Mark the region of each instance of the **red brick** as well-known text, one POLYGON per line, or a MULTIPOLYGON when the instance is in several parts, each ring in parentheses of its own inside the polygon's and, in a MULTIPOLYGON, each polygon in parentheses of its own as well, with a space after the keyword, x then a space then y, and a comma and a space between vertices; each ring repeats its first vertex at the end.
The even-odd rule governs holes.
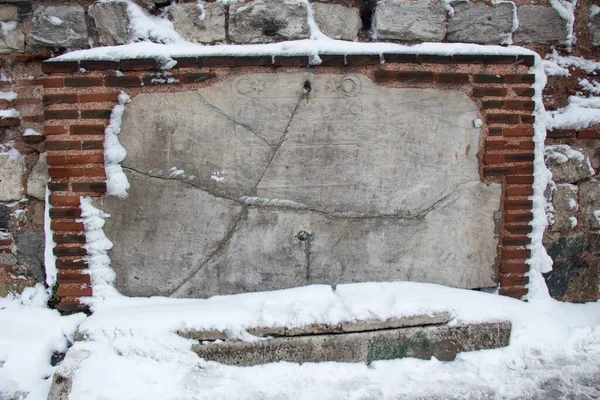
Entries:
POLYGON ((104 145, 103 141, 99 140, 95 140, 97 141, 84 141, 82 144, 82 150, 102 150, 104 145))
POLYGON ((110 119, 111 114, 112 110, 108 109, 93 109, 91 110, 82 110, 81 113, 81 118, 84 119, 110 119))
POLYGON ((106 177, 105 168, 101 167, 97 167, 95 168, 85 168, 83 171, 84 176, 89 177, 106 177))
POLYGON ((12 246, 13 243, 12 239, 1 239, 0 242, 0 246, 12 246))
POLYGON ((534 160, 534 154, 531 152, 527 153, 516 153, 506 154, 505 157, 505 161, 508 162, 516 162, 514 163, 523 162, 533 162, 534 160))
POLYGON ((84 285, 80 287, 67 286, 59 285, 57 292, 58 297, 87 297, 92 296, 92 289, 90 286, 84 285))
POLYGON ((523 97, 533 97, 535 94, 535 90, 532 88, 512 88, 513 92, 518 96, 523 97))
POLYGON ((48 165, 62 165, 66 163, 66 159, 65 156, 58 156, 48 155, 47 157, 47 161, 48 165))
POLYGON ((528 249, 512 250, 508 250, 504 249, 502 253, 502 258, 505 260, 524 260, 530 258, 531 254, 530 250, 528 249))
POLYGON ((511 100, 505 100, 504 103, 504 108, 508 110, 518 110, 533 111, 535 108, 535 104, 533 101, 511 100))
POLYGON ((79 182, 77 183, 73 183, 72 186, 73 191, 78 192, 106 192, 106 182, 79 182))
POLYGON ((522 123, 527 124, 531 124, 535 123, 535 116, 531 115, 526 115, 522 114, 520 117, 522 123))
POLYGON ((80 284, 91 285, 91 279, 89 274, 83 273, 79 270, 59 270, 57 276, 58 282, 67 284, 68 283, 76 283, 80 284))
POLYGON ((44 88, 62 88, 64 85, 64 80, 65 79, 56 77, 57 78, 47 78, 41 79, 41 82, 44 88))
POLYGON ((212 73, 193 73, 191 74, 184 74, 180 75, 179 79, 180 83, 185 84, 204 82, 205 81, 216 77, 216 74, 212 73))
POLYGON ((78 207, 62 208, 56 207, 52 207, 49 211, 50 217, 55 218, 80 218, 81 216, 81 209, 78 207))
POLYGON ((378 65, 382 62, 379 54, 374 54, 370 55, 346 55, 346 65, 357 66, 378 65))
POLYGON ((345 65, 345 56, 343 55, 320 55, 321 60, 322 62, 318 65, 321 66, 336 66, 340 67, 345 65))
POLYGON ((480 74, 476 74, 474 75, 473 76, 473 82, 476 83, 504 83, 505 81, 504 76, 500 75, 480 74))
POLYGON ((488 114, 486 118, 487 122, 487 123, 492 124, 519 124, 520 120, 519 119, 519 115, 515 114, 488 114))
MULTIPOLYGON (((201 57, 197 60, 200 67, 207 67, 211 68, 218 67, 232 67, 236 65, 236 61, 235 57, 229 56, 209 56, 205 57, 201 57)), ((308 65, 308 57, 303 57, 287 57, 287 62, 297 62, 302 63, 305 58, 307 63, 298 66, 304 66, 308 65)))
POLYGON ((451 84, 466 84, 470 83, 470 77, 468 74, 456 73, 437 73, 437 82, 442 84, 446 83, 451 84))
POLYGON ((19 97, 13 101, 16 106, 29 105, 41 105, 42 103, 42 99, 40 98, 21 98, 19 97))
POLYGON ((0 121, 0 127, 6 127, 19 126, 21 122, 21 119, 19 118, 1 118, 0 121))
POLYGON ((473 90, 473 96, 476 97, 505 97, 507 94, 507 90, 506 88, 498 87, 474 87, 473 90))
POLYGON ((44 117, 46 120, 55 119, 78 119, 79 117, 79 111, 77 110, 45 110, 44 113, 44 117))
POLYGON ((77 103, 79 99, 76 94, 47 94, 43 96, 43 105, 60 104, 68 104, 77 103))
POLYGON ((83 170, 80 168, 64 168, 50 167, 48 170, 49 176, 53 179, 67 178, 74 177, 83 177, 83 170))
POLYGON ((51 191, 68 191, 69 187, 68 188, 68 183, 64 182, 51 182, 49 183, 48 184, 48 189, 51 191))
POLYGON ((64 80, 64 85, 67 87, 92 87, 103 86, 104 82, 103 78, 99 77, 66 77, 64 80))
POLYGON ((531 244, 531 239, 528 237, 516 237, 512 236, 508 237, 509 236, 502 238, 502 244, 505 246, 526 246, 530 244, 531 244))
POLYGON ((500 283, 501 287, 516 286, 523 286, 528 284, 529 280, 528 276, 521 274, 500 274, 500 283))
POLYGON ((485 142, 485 146, 487 150, 497 150, 504 149, 506 145, 507 146, 508 142, 507 140, 499 139, 493 139, 487 138, 485 142))
POLYGON ((46 150, 81 150, 81 141, 57 140, 49 140, 46 144, 46 150))
POLYGON ((526 273, 530 270, 530 266, 528 264, 524 263, 502 263, 500 266, 499 270, 501 274, 522 274, 526 273))
POLYGON ((83 103, 94 102, 118 102, 118 92, 111 92, 107 93, 99 93, 79 94, 79 101, 83 103))
POLYGON ((139 58, 137 59, 131 59, 121 60, 119 63, 119 69, 126 71, 134 71, 153 70, 157 70, 161 68, 157 60, 153 58, 139 58))
POLYGON ((486 109, 502 109, 504 104, 505 103, 501 100, 488 100, 482 102, 482 107, 486 109))
POLYGON ((105 125, 70 125, 70 133, 74 135, 104 135, 105 129, 105 125))
POLYGON ((59 269, 84 269, 88 267, 88 264, 85 260, 81 259, 63 259, 59 258, 56 262, 56 267, 59 269))
POLYGON ((87 252, 85 248, 77 246, 69 247, 60 247, 56 246, 53 250, 53 254, 56 256, 83 256, 87 255, 87 252))
MULTIPOLYGON (((503 135, 507 137, 533 137, 534 135, 534 131, 533 127, 514 127, 512 128, 504 128, 503 131, 503 135)), ((517 116, 513 114, 514 116, 519 117, 517 116)))
POLYGON ((67 127, 64 126, 46 125, 44 127, 44 134, 47 135, 59 135, 67 133, 67 127))
POLYGON ((580 139, 600 139, 600 130, 590 129, 583 129, 585 130, 581 130, 577 133, 577 137, 580 139))
POLYGON ((506 76, 505 74, 505 79, 506 83, 515 84, 522 84, 520 83, 527 84, 531 84, 535 82, 535 75, 531 74, 507 74, 506 76))
POLYGON ((42 72, 47 74, 58 73, 71 73, 79 71, 79 62, 75 61, 62 61, 58 62, 54 61, 44 61, 42 64, 42 72))
POLYGON ((516 299, 520 299, 526 295, 528 294, 528 289, 524 287, 520 286, 512 286, 510 287, 500 287, 499 292, 499 294, 504 296, 511 297, 516 299))
POLYGON ((383 56, 386 64, 387 63, 418 63, 418 56, 415 54, 402 54, 388 53, 384 53, 383 56))
POLYGON ((97 71, 116 70, 118 67, 118 62, 112 61, 107 61, 85 60, 80 60, 80 66, 87 71, 97 71))
MULTIPOLYGON (((286 66, 305 67, 309 65, 309 60, 307 56, 274 56, 274 66, 286 66)), ((207 58, 201 60, 202 66, 206 66, 207 58)), ((228 66, 227 64, 222 66, 228 66)))
POLYGON ((505 225, 505 229, 508 233, 517 235, 522 234, 527 234, 532 232, 532 226, 530 225, 505 225))
POLYGON ((556 129, 552 130, 547 130, 547 138, 572 138, 576 136, 577 135, 577 131, 573 129, 556 129))
POLYGON ((529 196, 533 195, 533 188, 531 187, 510 186, 506 188, 505 195, 508 196, 529 196))
POLYGON ((50 197, 50 204, 54 206, 79 206, 80 204, 80 196, 76 195, 69 195, 65 196, 53 194, 51 194, 50 197))
POLYGON ((88 155, 70 155, 66 156, 66 164, 104 164, 104 154, 90 154, 88 155))
POLYGON ((502 135, 503 131, 503 128, 499 127, 489 127, 488 130, 488 135, 493 136, 497 136, 502 135))
POLYGON ((485 164, 500 164, 504 163, 504 156, 500 154, 485 154, 483 159, 485 164))
POLYGON ((419 54, 418 57, 418 62, 421 63, 443 63, 447 64, 455 62, 454 61, 453 56, 440 55, 434 54, 419 54))
POLYGON ((41 115, 33 115, 21 116, 21 120, 24 122, 27 122, 40 123, 45 121, 45 119, 44 115, 40 114, 41 115))
POLYGON ((532 201, 530 200, 511 199, 507 199, 505 202, 505 209, 508 210, 531 210, 533 205, 532 201))
MULTIPOLYGON (((236 57, 234 61, 236 66, 268 66, 273 64, 273 60, 272 56, 245 56, 241 57, 236 57)), ((329 56, 321 56, 321 58, 324 62, 324 58, 326 58, 329 56)), ((342 58, 342 67, 343 65, 343 55, 342 58)))
POLYGON ((506 177, 506 182, 509 184, 533 184, 534 180, 534 178, 532 175, 528 174, 529 175, 511 175, 506 177))
POLYGON ((58 244, 71 243, 82 243, 82 244, 86 243, 86 238, 85 234, 81 233, 77 234, 54 234, 53 237, 54 242, 58 244))
POLYGON ((51 224, 51 229, 56 232, 57 231, 84 231, 84 226, 82 222, 70 222, 52 221, 51 224))
POLYGON ((173 67, 174 69, 185 68, 194 68, 198 67, 198 59, 195 57, 173 57, 173 60, 177 62, 175 66, 173 67))

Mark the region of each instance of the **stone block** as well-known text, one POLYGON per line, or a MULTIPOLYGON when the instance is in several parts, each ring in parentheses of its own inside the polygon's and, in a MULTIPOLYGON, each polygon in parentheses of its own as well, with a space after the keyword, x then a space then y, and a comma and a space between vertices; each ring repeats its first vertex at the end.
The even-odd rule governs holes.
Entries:
POLYGON ((51 377, 52 381, 49 390, 47 400, 68 400, 72 388, 74 376, 80 365, 83 362, 90 356, 90 352, 83 350, 78 350, 70 349, 67 353, 63 361, 51 377))
POLYGON ((386 0, 376 6, 375 17, 378 39, 388 39, 404 41, 429 41, 438 42, 443 40, 446 34, 446 10, 443 2, 436 0, 402 1, 400 0, 386 0))
POLYGON ((45 240, 44 231, 41 229, 29 229, 14 235, 14 239, 17 250, 16 255, 17 259, 17 263, 21 268, 26 270, 28 275, 33 277, 39 282, 45 282, 45 277, 44 256, 45 240))
POLYGON ((27 182, 27 195, 41 200, 45 199, 46 188, 49 178, 48 172, 47 155, 46 153, 41 153, 37 162, 30 173, 27 182))
POLYGON ((600 182, 592 178, 591 180, 584 182, 579 185, 579 201, 581 209, 581 214, 583 218, 583 226, 594 229, 600 229, 600 182))
POLYGON ((581 234, 565 236, 562 236, 558 234, 547 234, 544 239, 544 243, 548 254, 552 259, 563 258, 571 259, 579 257, 585 249, 586 243, 585 236, 581 234))
POLYGON ((468 3, 453 3, 454 15, 449 19, 448 24, 447 40, 453 42, 461 42, 487 44, 506 44, 510 43, 513 24, 513 5, 508 3, 501 3, 491 6, 481 3, 468 3))
POLYGON ((552 203, 554 210, 554 221, 551 226, 550 229, 555 232, 562 231, 570 231, 576 226, 577 222, 576 216, 577 216, 578 207, 577 198, 578 190, 577 186, 569 184, 558 184, 553 192, 552 203))
POLYGON ((192 345, 192 350, 204 359, 230 365, 247 366, 283 361, 296 363, 317 362, 348 362, 369 363, 379 360, 387 360, 408 357, 427 359, 434 357, 446 361, 453 360, 459 352, 504 347, 509 344, 511 327, 509 322, 483 323, 471 325, 415 327, 367 332, 289 337, 278 338, 249 342, 227 342, 192 345))
POLYGON ((88 30, 86 21, 84 8, 75 6, 40 6, 35 9, 29 34, 29 44, 33 47, 76 48, 85 48, 89 46, 88 37, 88 30))
POLYGON ((274 42, 309 38, 306 4, 293 0, 255 0, 248 3, 237 3, 230 6, 229 21, 229 36, 232 41, 238 43, 251 43, 274 42))
POLYGON ((600 46, 600 7, 596 5, 591 5, 589 11, 589 32, 590 38, 592 45, 597 47, 600 46))
POLYGON ((13 149, 8 153, 0 153, 0 201, 8 201, 19 200, 23 198, 25 194, 24 180, 25 178, 25 164, 23 156, 13 149))
POLYGON ((6 297, 10 293, 16 294, 20 294, 25 288, 34 286, 38 282, 31 278, 20 275, 15 271, 12 268, 0 265, 0 298, 6 297))
POLYGON ((23 31, 22 25, 14 21, 9 22, 0 22, 1 26, 0 33, 0 54, 5 54, 17 52, 23 52, 25 47, 25 37, 23 31))
POLYGON ((224 7, 219 3, 203 3, 201 7, 196 3, 188 3, 184 4, 173 4, 170 9, 170 16, 174 24, 175 29, 185 40, 202 43, 207 43, 225 41, 225 14, 224 7))
POLYGON ((567 145, 553 145, 551 146, 546 146, 545 153, 545 161, 546 165, 552 173, 552 179, 557 183, 576 183, 592 177, 594 172, 588 158, 578 151, 573 149, 567 145))
POLYGON ((517 16, 518 16, 519 26, 512 36, 515 43, 543 43, 561 45, 567 44, 568 38, 568 21, 562 18, 558 12, 553 7, 540 5, 525 4, 518 7, 517 16))
POLYGON ((129 26, 130 21, 127 12, 127 3, 121 2, 109 2, 107 3, 99 3, 92 5, 88 8, 88 12, 98 36, 101 45, 110 46, 126 44, 128 42, 129 26))
POLYGON ((11 220, 11 215, 10 210, 6 205, 2 204, 0 204, 0 232, 7 232, 10 230, 11 220))
POLYGON ((18 15, 18 9, 16 6, 4 4, 0 4, 0 22, 17 21, 19 16, 18 15))
POLYGON ((354 40, 357 36, 362 24, 358 8, 352 7, 348 7, 338 4, 329 4, 318 2, 312 4, 314 14, 314 18, 322 33, 333 39, 354 40))
POLYGON ((129 153, 122 164, 132 186, 128 200, 106 199, 105 208, 111 216, 104 229, 114 245, 111 255, 119 289, 125 294, 139 296, 168 295, 180 297, 204 297, 220 294, 273 290, 316 283, 331 284, 365 281, 422 281, 468 288, 495 287, 496 240, 493 214, 499 209, 500 185, 480 183, 476 150, 479 145, 480 129, 473 126, 478 106, 463 93, 451 90, 383 88, 361 75, 293 73, 239 75, 199 90, 179 93, 139 94, 126 108, 119 140, 129 153), (306 241, 299 238, 298 232, 307 231, 306 241))

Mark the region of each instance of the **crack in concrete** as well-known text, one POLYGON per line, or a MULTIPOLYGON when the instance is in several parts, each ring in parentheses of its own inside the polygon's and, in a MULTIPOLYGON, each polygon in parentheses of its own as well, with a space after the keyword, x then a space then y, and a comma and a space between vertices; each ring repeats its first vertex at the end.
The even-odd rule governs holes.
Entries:
POLYGON ((268 146, 271 148, 274 148, 274 145, 270 144, 266 139, 261 136, 250 127, 234 119, 225 113, 217 107, 211 103, 198 92, 196 92, 202 101, 212 109, 219 114, 223 116, 228 120, 252 133, 255 136, 261 140, 268 146))

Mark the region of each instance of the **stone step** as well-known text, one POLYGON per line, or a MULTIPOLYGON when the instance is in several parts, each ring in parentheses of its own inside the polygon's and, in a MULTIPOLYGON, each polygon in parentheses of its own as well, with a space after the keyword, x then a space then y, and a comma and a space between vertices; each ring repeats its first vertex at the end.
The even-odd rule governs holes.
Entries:
MULTIPOLYGON (((450 312, 434 312, 432 313, 388 318, 384 320, 375 318, 355 321, 347 321, 332 325, 322 324, 312 324, 299 327, 289 328, 281 326, 269 327, 258 327, 247 329, 248 333, 255 336, 266 337, 296 336, 307 335, 345 333, 371 331, 409 327, 443 324, 447 323, 451 317, 450 312)), ((188 330, 181 330, 177 332, 180 336, 201 341, 223 340, 227 340, 228 336, 227 332, 218 330, 198 330, 190 329, 188 330)))
POLYGON ((322 334, 315 335, 279 337, 248 342, 236 341, 199 342, 192 347, 193 351, 204 359, 230 365, 247 366, 282 361, 299 363, 314 362, 355 362, 370 363, 377 360, 385 360, 409 357, 428 359, 434 356, 441 361, 452 361, 459 352, 506 347, 509 343, 512 323, 505 321, 453 326, 441 325, 397 328, 363 332, 322 334))

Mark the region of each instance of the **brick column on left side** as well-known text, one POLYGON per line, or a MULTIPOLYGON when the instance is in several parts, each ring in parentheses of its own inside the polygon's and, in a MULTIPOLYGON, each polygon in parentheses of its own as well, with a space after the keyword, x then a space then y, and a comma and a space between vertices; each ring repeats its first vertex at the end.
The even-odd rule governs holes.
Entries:
POLYGON ((56 245, 52 252, 57 257, 59 310, 65 313, 87 311, 87 306, 79 300, 92 295, 90 276, 87 272, 84 225, 81 221, 80 196, 101 197, 106 191, 106 178, 104 166, 104 131, 109 122, 112 107, 117 103, 118 92, 110 88, 105 88, 103 76, 79 73, 79 62, 43 62, 42 72, 51 76, 45 80, 43 101, 45 125, 44 132, 47 137, 46 145, 50 180, 50 209, 51 227, 56 245))

